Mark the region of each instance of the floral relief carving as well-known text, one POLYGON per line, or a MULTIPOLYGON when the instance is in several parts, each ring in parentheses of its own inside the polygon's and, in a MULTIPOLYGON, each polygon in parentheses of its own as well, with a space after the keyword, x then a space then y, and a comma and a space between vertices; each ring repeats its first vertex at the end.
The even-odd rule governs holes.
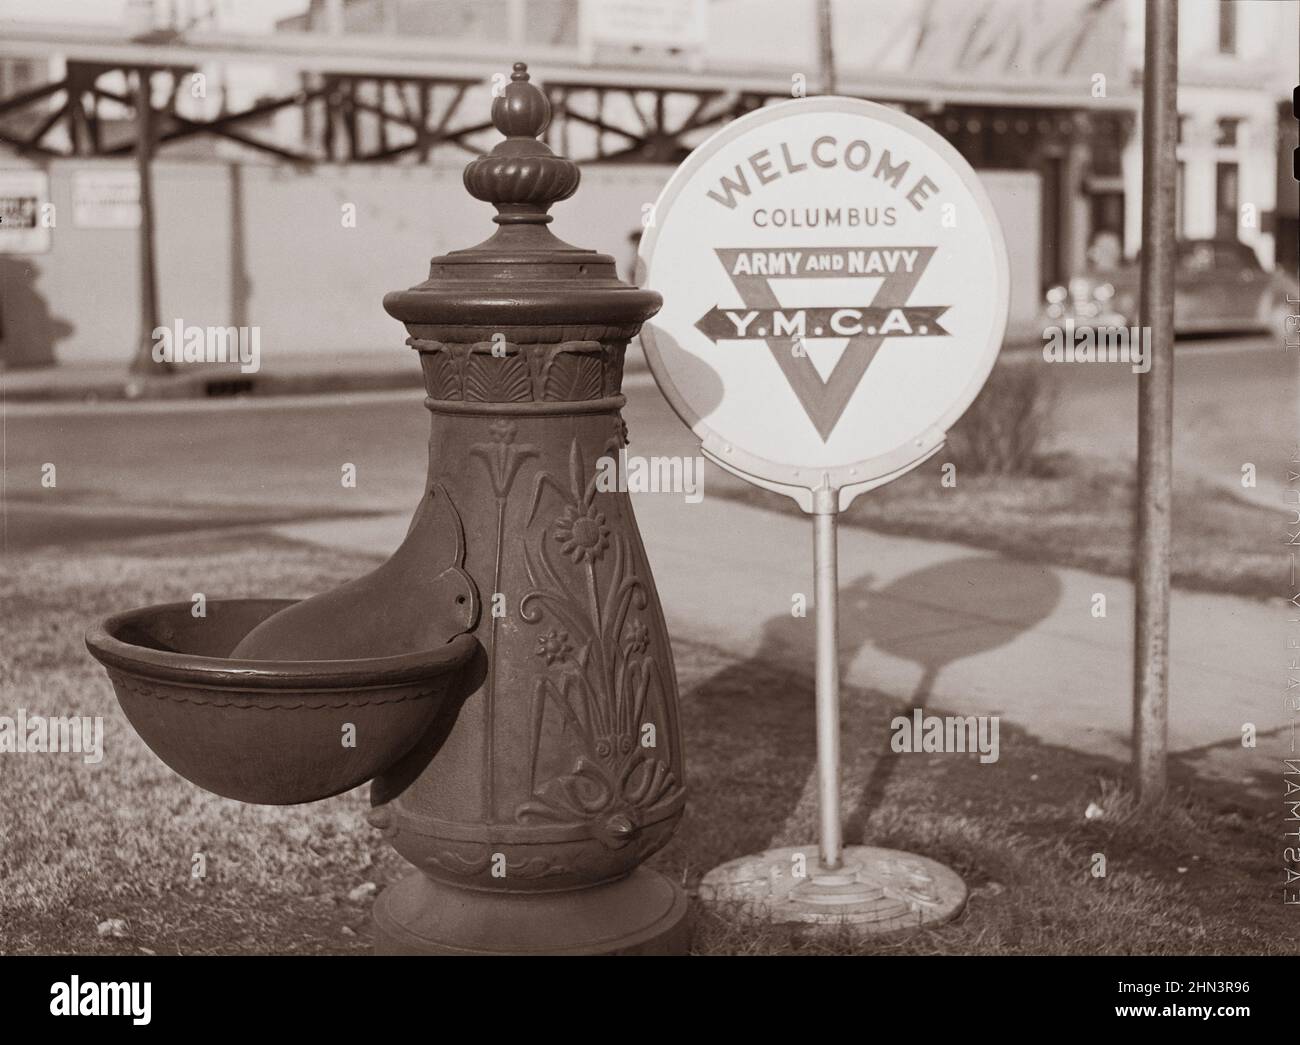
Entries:
POLYGON ((476 402, 528 402, 583 401, 615 394, 621 383, 621 344, 608 344, 598 341, 577 341, 531 344, 442 342, 411 338, 411 343, 420 350, 429 393, 436 400, 476 402))
MULTIPOLYGON (((651 630, 639 616, 651 604, 628 537, 610 527, 596 504, 595 472, 587 479, 582 452, 575 438, 570 448, 568 483, 560 483, 550 471, 540 471, 534 479, 529 524, 549 502, 554 514, 531 547, 526 541, 523 554, 531 589, 520 599, 520 616, 526 623, 553 625, 537 637, 536 653, 545 665, 533 682, 530 704, 532 797, 516 807, 515 819, 522 824, 588 822, 593 834, 612 849, 628 844, 638 833, 647 810, 678 795, 683 788, 671 769, 670 691, 653 647, 651 630), (655 725, 655 745, 642 746, 642 731, 647 722, 655 725), (543 774, 542 765, 568 764, 559 774, 543 774), (561 726, 558 732, 543 730, 548 718, 561 726)), ((617 450, 613 438, 605 452, 617 450)))
POLYGON ((448 352, 422 352, 421 357, 427 389, 430 396, 436 400, 457 401, 461 399, 461 383, 453 356, 448 352))
MULTIPOLYGON (((495 854, 489 847, 473 847, 468 853, 445 847, 428 855, 426 861, 430 868, 459 876, 476 877, 492 871, 495 854)), ((506 861, 499 865, 499 876, 503 878, 526 879, 537 879, 566 874, 569 869, 540 856, 514 861, 506 861)))
POLYGON ((576 563, 600 561, 609 546, 609 529, 605 522, 605 516, 591 505, 569 504, 554 525, 554 539, 561 544, 561 550, 576 563))
MULTIPOLYGON (((470 455, 483 463, 488 474, 496 504, 493 580, 493 592, 500 591, 505 541, 505 516, 507 499, 523 462, 539 455, 539 448, 533 443, 517 443, 518 425, 507 417, 497 417, 488 426, 488 440, 471 444, 470 455)), ((495 818, 496 794, 496 769, 495 756, 497 705, 497 649, 499 618, 494 614, 488 631, 489 661, 490 668, 485 691, 485 723, 482 753, 485 812, 490 820, 495 818)))
POLYGON ((584 352, 567 355, 564 367, 553 367, 544 386, 542 399, 578 401, 599 398, 603 393, 603 382, 604 370, 601 355, 584 352))
POLYGON ((538 637, 537 644, 537 655, 543 658, 548 666, 558 662, 563 663, 567 662, 573 650, 569 638, 568 633, 562 630, 553 629, 538 637))
POLYGON ((518 353, 507 352, 501 355, 489 353, 471 353, 463 374, 463 398, 467 401, 492 402, 527 402, 534 398, 527 365, 518 353))
POLYGON ((523 461, 538 454, 538 446, 527 443, 515 444, 518 428, 514 422, 504 418, 497 418, 488 426, 488 441, 471 444, 470 455, 482 460, 488 472, 495 498, 500 502, 506 498, 523 461))

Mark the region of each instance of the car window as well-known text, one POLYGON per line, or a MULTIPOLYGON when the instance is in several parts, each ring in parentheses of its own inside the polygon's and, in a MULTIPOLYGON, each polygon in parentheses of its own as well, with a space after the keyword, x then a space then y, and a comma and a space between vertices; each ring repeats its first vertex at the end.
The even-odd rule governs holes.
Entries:
POLYGON ((1225 242, 1217 245, 1216 252, 1216 260, 1218 267, 1235 271, 1259 271, 1261 267, 1257 256, 1252 248, 1245 244, 1238 242, 1225 242))
MULTIPOLYGON (((1253 249, 1246 244, 1227 240, 1179 240, 1176 245, 1176 262, 1178 271, 1184 274, 1212 272, 1216 270, 1233 272, 1247 269, 1261 273, 1263 269, 1253 249)), ((1136 267, 1141 265, 1142 251, 1140 247, 1135 254, 1132 264, 1136 267)))
POLYGON ((1214 244, 1206 241, 1195 241, 1180 245, 1178 252, 1178 267, 1186 273, 1200 273, 1212 271, 1215 267, 1216 255, 1214 244))

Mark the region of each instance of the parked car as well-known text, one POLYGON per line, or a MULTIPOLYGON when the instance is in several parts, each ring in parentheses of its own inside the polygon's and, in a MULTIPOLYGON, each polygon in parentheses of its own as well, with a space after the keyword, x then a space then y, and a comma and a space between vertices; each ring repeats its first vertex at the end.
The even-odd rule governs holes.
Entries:
MULTIPOLYGON (((1231 239, 1190 239, 1177 242, 1174 321, 1176 334, 1261 330, 1282 333, 1286 316, 1300 309, 1294 302, 1300 294, 1300 284, 1281 271, 1265 272, 1251 247, 1231 239)), ((1071 317, 1077 325, 1108 326, 1130 326, 1138 323, 1139 265, 1137 259, 1112 267, 1100 268, 1047 291, 1044 312, 1046 323, 1057 323, 1071 317)))

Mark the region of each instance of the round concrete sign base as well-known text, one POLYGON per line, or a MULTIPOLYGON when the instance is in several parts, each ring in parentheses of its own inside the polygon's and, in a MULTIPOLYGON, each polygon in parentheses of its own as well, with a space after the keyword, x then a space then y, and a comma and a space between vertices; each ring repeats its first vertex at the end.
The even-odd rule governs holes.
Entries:
POLYGON ((956 916, 966 904, 967 890, 960 876, 945 866, 924 856, 871 846, 846 846, 841 867, 832 871, 819 866, 817 845, 773 849, 727 862, 704 875, 699 892, 701 901, 714 904, 738 904, 748 913, 778 924, 821 926, 848 925, 863 933, 886 933, 940 924, 956 916))

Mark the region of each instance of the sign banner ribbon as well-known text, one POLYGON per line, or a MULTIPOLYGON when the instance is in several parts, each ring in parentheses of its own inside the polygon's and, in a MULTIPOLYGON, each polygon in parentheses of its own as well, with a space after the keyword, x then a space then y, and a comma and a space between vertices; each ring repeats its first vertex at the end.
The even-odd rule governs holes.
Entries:
POLYGON ((896 307, 860 306, 793 308, 728 309, 714 306, 696 324, 696 328, 712 341, 777 338, 888 336, 948 336, 949 332, 937 320, 949 306, 912 306, 896 307))

